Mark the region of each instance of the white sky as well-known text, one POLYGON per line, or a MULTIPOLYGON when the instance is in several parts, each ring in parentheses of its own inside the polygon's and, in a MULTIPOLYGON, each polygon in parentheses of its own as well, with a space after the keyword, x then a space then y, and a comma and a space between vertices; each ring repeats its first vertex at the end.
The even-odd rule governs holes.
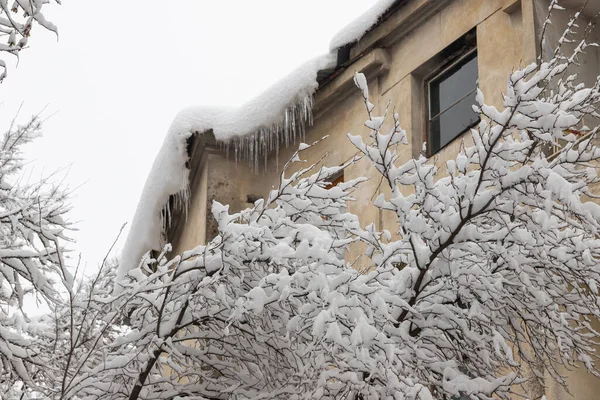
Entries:
POLYGON ((56 112, 44 125, 44 136, 28 148, 28 157, 33 160, 38 174, 71 165, 67 180, 73 188, 80 185, 72 202, 71 220, 79 221, 75 248, 92 267, 101 260, 123 224, 132 218, 147 175, 173 116, 182 108, 192 105, 240 105, 308 59, 327 52, 330 38, 349 22, 374 4, 376 0, 244 0, 222 1, 195 0, 105 0, 101 2, 85 0, 63 0, 61 8, 52 4, 45 6, 47 18, 59 26, 60 39, 36 26, 29 41, 30 48, 22 52, 18 67, 8 56, 2 55, 9 63, 8 77, 0 87, 0 130, 4 130, 20 104, 24 103, 22 116, 27 117, 47 106, 46 117, 56 112))

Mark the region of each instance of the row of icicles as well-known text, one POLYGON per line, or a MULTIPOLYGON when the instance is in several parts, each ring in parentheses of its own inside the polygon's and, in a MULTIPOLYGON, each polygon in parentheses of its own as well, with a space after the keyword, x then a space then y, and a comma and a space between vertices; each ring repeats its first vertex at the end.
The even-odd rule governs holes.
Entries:
POLYGON ((285 109, 283 118, 279 122, 267 127, 260 128, 257 132, 241 137, 237 137, 228 141, 221 141, 218 143, 221 150, 225 151, 227 157, 229 158, 232 152, 236 162, 243 161, 247 161, 250 168, 257 172, 259 169, 259 160, 263 158, 265 171, 267 168, 268 156, 275 153, 276 161, 278 165, 279 149, 282 145, 285 149, 291 145, 296 145, 297 141, 305 141, 306 127, 312 125, 313 121, 313 96, 309 95, 293 105, 290 106, 285 109))

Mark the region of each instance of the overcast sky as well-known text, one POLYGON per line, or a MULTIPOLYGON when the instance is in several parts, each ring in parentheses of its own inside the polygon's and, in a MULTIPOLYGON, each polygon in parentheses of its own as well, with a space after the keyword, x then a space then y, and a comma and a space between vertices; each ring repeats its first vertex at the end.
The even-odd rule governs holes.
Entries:
POLYGON ((0 87, 0 129, 4 130, 20 104, 24 103, 22 116, 27 117, 47 106, 44 116, 50 116, 44 127, 44 136, 28 148, 27 154, 39 174, 70 166, 67 182, 76 188, 71 219, 79 222, 75 248, 91 266, 100 261, 123 224, 132 218, 146 177, 171 121, 178 110, 191 105, 238 105, 250 99, 308 59, 327 52, 330 37, 373 4, 376 0, 235 0, 231 1, 179 0, 160 1, 156 0, 63 0, 61 8, 52 4, 45 6, 45 16, 58 25, 60 38, 36 26, 29 42, 30 48, 22 52, 19 64, 3 55, 9 63, 8 77, 0 87))

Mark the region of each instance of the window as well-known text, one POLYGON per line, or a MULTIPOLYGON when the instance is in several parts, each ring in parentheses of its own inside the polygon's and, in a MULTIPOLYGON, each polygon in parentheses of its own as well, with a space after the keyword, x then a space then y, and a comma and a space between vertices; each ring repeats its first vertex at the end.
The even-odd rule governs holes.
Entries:
POLYGON ((472 110, 472 106, 475 102, 478 73, 477 53, 474 47, 443 68, 426 81, 429 104, 428 115, 428 146, 429 154, 435 154, 459 135, 477 123, 480 119, 479 115, 472 110))
POLYGON ((343 170, 333 175, 330 180, 331 180, 330 184, 325 187, 325 189, 330 189, 338 185, 339 184, 344 182, 344 172, 343 170))

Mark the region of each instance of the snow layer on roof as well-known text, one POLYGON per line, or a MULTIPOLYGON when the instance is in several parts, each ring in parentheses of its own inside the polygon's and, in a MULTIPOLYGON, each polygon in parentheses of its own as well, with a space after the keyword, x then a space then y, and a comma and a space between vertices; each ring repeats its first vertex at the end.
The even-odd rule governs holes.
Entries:
POLYGON ((377 24, 379 20, 392 6, 397 0, 379 0, 369 9, 364 13, 349 24, 339 32, 331 39, 329 47, 331 51, 339 48, 347 44, 356 42, 362 38, 367 31, 377 24))
POLYGON ((188 159, 187 148, 187 140, 195 133, 201 133, 212 130, 216 139, 225 142, 249 135, 263 128, 268 128, 282 122, 287 109, 299 103, 307 103, 306 98, 312 96, 318 87, 317 78, 318 71, 335 67, 336 57, 332 54, 326 54, 307 62, 252 100, 238 108, 225 108, 193 107, 180 111, 173 121, 148 176, 126 240, 121 254, 117 278, 117 282, 121 281, 130 270, 137 267, 145 253, 152 249, 161 250, 166 222, 162 216, 164 212, 169 212, 169 198, 172 194, 184 205, 187 201, 189 170, 185 165, 188 159))

